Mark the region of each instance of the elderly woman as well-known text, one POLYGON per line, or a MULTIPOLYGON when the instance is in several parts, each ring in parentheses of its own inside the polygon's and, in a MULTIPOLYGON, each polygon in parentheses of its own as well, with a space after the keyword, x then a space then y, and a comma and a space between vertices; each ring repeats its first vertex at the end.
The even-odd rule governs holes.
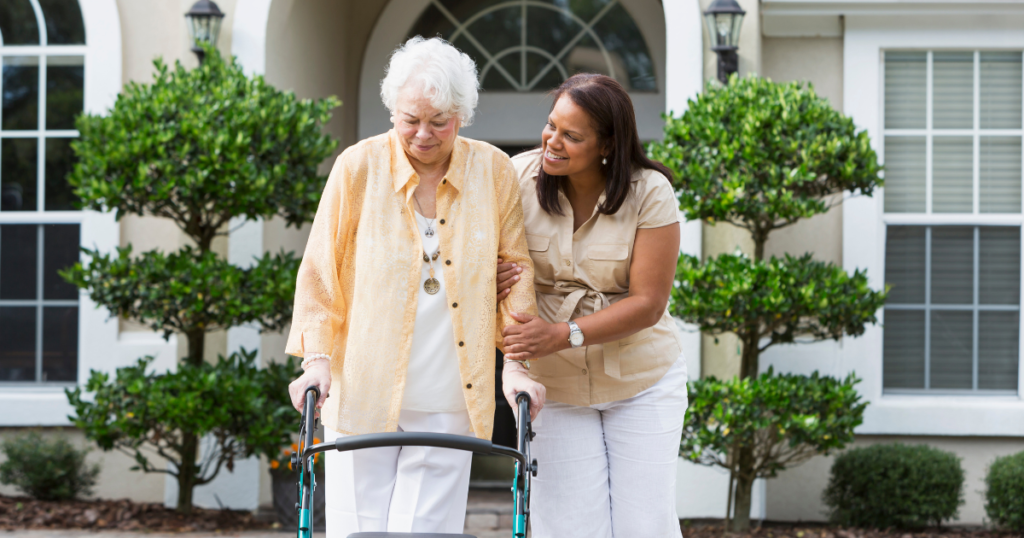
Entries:
MULTIPOLYGON (((540 316, 513 314, 523 325, 504 328, 506 389, 511 389, 525 369, 517 360, 544 356, 528 374, 545 385, 551 401, 533 425, 538 436, 530 448, 545 470, 535 479, 531 510, 533 538, 594 537, 681 537, 675 506, 676 459, 687 405, 686 370, 679 331, 667 310, 680 244, 678 206, 664 166, 647 158, 639 139, 631 99, 619 83, 604 75, 577 74, 554 91, 554 103, 541 134, 541 147, 512 159, 519 177, 540 316)), ((519 269, 523 278, 511 288, 526 287, 529 269, 500 265, 502 288, 513 283, 519 269)))
MULTIPOLYGON (((515 324, 511 312, 536 312, 518 183, 510 159, 494 146, 457 136, 461 126, 471 124, 479 91, 474 61, 444 41, 416 37, 395 51, 381 86, 382 101, 392 114, 393 130, 350 146, 337 160, 324 191, 298 275, 294 314, 286 352, 303 358, 304 374, 289 386, 293 404, 300 410, 305 389, 314 385, 321 390, 322 416, 328 441, 340 436, 393 431, 435 432, 491 438, 494 409, 495 341, 503 327, 515 324), (499 257, 523 268, 524 283, 497 309, 495 259, 499 257)), ((462 532, 468 491, 470 453, 429 447, 396 447, 327 454, 326 512, 328 537, 343 538, 354 532, 462 532)), ((544 405, 543 387, 521 375, 506 382, 533 395, 532 415, 544 405)))

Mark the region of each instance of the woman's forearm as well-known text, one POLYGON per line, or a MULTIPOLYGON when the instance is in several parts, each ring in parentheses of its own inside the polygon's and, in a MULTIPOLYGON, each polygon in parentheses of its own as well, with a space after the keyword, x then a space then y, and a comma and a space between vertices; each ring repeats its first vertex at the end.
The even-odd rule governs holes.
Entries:
MULTIPOLYGON (((664 313, 665 303, 645 297, 631 296, 593 314, 574 320, 584 335, 586 345, 602 344, 622 339, 632 335, 642 330, 655 325, 664 313)), ((569 347, 568 340, 568 327, 564 322, 566 337, 565 346, 569 347)))

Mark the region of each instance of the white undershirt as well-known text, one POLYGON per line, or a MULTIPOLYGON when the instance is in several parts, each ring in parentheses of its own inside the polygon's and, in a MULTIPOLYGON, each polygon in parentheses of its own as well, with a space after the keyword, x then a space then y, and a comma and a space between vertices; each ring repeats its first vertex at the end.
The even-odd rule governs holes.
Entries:
MULTIPOLYGON (((432 295, 425 291, 423 284, 430 276, 428 262, 422 262, 416 316, 402 409, 423 412, 457 412, 467 409, 463 392, 452 321, 446 298, 446 289, 442 269, 444 254, 433 261, 434 276, 440 283, 439 291, 432 295)), ((439 246, 439 232, 435 221, 433 237, 428 238, 424 233, 429 221, 414 211, 416 218, 424 251, 431 257, 439 246)))

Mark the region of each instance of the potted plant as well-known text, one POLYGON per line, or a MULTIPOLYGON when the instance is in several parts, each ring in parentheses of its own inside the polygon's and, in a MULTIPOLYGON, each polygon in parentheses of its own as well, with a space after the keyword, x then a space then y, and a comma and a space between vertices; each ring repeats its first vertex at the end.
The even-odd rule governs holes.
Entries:
MULTIPOLYGON (((270 472, 272 480, 273 507, 279 523, 286 529, 296 528, 298 521, 298 516, 296 506, 298 499, 297 473, 292 463, 292 457, 298 450, 298 446, 295 442, 289 446, 282 448, 276 457, 270 460, 270 472)), ((315 454, 314 459, 314 475, 315 483, 321 486, 315 489, 314 495, 313 526, 315 532, 325 531, 325 479, 325 459, 322 454, 315 454)), ((320 443, 322 439, 314 438, 314 444, 320 443)))

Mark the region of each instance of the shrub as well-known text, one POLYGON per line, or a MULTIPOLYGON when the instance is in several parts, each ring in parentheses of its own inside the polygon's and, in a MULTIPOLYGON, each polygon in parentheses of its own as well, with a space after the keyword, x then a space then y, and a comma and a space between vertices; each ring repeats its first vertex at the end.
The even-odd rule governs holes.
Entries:
MULTIPOLYGON (((727 254, 702 259, 684 255, 678 262, 671 312, 708 335, 735 334, 741 346, 739 378, 756 380, 760 374, 760 355, 772 346, 861 335, 867 325, 877 323, 876 312, 884 305, 885 291, 870 288, 867 274, 860 270, 850 274, 838 265, 813 260, 810 255, 777 257, 766 256, 766 245, 772 232, 828 211, 846 193, 869 196, 882 185, 880 166, 867 134, 804 83, 777 83, 753 76, 732 78, 727 85, 708 84, 706 90, 691 100, 682 116, 666 118, 664 140, 648 146, 648 155, 671 168, 680 205, 688 220, 700 220, 711 227, 724 222, 744 230, 751 239, 752 251, 741 255, 727 254)), ((729 504, 736 508, 728 530, 743 533, 750 527, 750 501, 754 478, 766 470, 757 466, 776 445, 774 434, 731 446, 728 459, 732 464, 729 504)), ((754 399, 760 416, 788 416, 788 411, 754 399)), ((802 400, 802 394, 779 394, 768 401, 802 400)), ((774 469, 795 465, 798 460, 776 459, 774 469)), ((787 381, 778 385, 798 389, 801 384, 787 381)))
POLYGON ((1024 451, 1016 454, 997 458, 991 466, 985 479, 987 488, 986 493, 986 511, 989 517, 999 525, 1017 531, 1024 531, 1024 451))
POLYGON ((8 459, 0 465, 0 483, 12 485, 18 488, 28 495, 41 500, 66 500, 90 494, 100 470, 99 465, 88 465, 85 460, 88 449, 77 450, 65 437, 57 437, 51 440, 44 439, 38 432, 32 432, 3 442, 2 449, 8 459))
POLYGON ((879 444, 868 447, 852 449, 836 457, 832 467, 829 484, 822 498, 830 510, 830 518, 834 523, 845 526, 881 528, 918 528, 956 518, 963 499, 964 472, 956 455, 925 445, 879 444))

